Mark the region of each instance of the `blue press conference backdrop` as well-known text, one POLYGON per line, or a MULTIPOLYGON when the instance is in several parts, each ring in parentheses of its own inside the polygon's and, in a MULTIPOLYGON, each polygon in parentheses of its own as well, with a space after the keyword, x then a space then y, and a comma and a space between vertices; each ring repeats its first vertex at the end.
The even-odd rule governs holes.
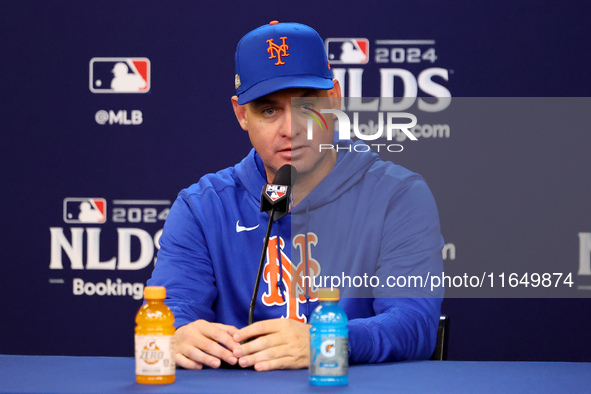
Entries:
POLYGON ((251 148, 246 134, 238 127, 230 103, 234 80, 233 57, 236 43, 247 31, 273 20, 302 22, 314 26, 325 40, 335 74, 344 86, 346 95, 383 96, 384 79, 391 78, 394 97, 400 97, 416 87, 419 97, 447 92, 454 98, 577 97, 578 121, 553 123, 548 113, 567 111, 564 102, 544 101, 529 128, 527 119, 512 129, 504 113, 477 113, 479 118, 437 134, 425 128, 419 142, 388 158, 424 175, 438 203, 446 246, 444 251, 446 270, 465 273, 477 264, 481 272, 535 271, 537 267, 551 267, 571 276, 574 283, 566 298, 521 293, 515 298, 449 298, 444 301, 443 312, 451 316, 449 358, 473 360, 562 360, 591 361, 591 274, 586 271, 591 253, 591 147, 590 119, 585 117, 591 83, 587 70, 590 63, 588 5, 582 1, 461 1, 424 1, 412 2, 345 1, 295 2, 100 1, 4 2, 0 6, 2 149, 3 210, 1 232, 3 259, 1 266, 3 304, 0 353, 132 356, 134 316, 141 303, 141 289, 153 269, 160 232, 168 209, 179 191, 206 174, 237 163, 251 148), (340 59, 343 43, 354 44, 366 57, 340 59), (124 69, 120 82, 112 84, 114 66, 124 69))

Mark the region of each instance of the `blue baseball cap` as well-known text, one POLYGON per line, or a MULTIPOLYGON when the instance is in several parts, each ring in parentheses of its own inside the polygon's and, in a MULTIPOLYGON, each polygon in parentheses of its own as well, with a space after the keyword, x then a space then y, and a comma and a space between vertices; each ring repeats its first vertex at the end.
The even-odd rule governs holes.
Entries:
POLYGON ((235 55, 235 65, 236 69, 235 82, 236 94, 238 98, 238 104, 245 104, 255 99, 280 90, 290 88, 308 88, 326 90, 333 88, 333 75, 328 62, 323 40, 315 30, 308 26, 297 23, 280 23, 275 20, 266 25, 262 26, 246 34, 238 44, 235 55))

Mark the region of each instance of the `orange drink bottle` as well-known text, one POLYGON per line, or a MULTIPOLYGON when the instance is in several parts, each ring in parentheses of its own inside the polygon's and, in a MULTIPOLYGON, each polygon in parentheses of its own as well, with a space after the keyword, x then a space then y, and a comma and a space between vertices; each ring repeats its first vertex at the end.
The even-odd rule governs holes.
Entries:
POLYGON ((139 310, 136 316, 135 343, 136 381, 143 384, 169 384, 175 382, 175 367, 173 349, 173 339, 175 331, 173 312, 163 303, 166 296, 166 287, 147 286, 144 290, 145 303, 139 310))

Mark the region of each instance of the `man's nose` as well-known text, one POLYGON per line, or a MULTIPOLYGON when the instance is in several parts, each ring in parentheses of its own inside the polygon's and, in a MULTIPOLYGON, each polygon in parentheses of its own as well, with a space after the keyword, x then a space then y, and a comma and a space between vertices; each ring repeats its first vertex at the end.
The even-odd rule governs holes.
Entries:
POLYGON ((292 109, 288 106, 285 110, 284 114, 285 113, 280 132, 282 136, 286 137, 287 138, 292 138, 292 109))
POLYGON ((282 126, 282 131, 283 135, 289 138, 293 138, 306 131, 306 120, 299 109, 290 107, 289 109, 286 109, 284 122, 282 126))

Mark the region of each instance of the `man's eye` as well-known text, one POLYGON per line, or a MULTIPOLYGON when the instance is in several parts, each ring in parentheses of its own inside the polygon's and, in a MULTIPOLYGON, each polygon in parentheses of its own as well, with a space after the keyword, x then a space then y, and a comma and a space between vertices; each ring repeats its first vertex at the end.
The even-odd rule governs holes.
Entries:
POLYGON ((263 114, 270 116, 274 114, 275 114, 275 109, 271 108, 270 108, 263 110, 263 114))
POLYGON ((301 108, 304 109, 312 109, 314 108, 314 104, 312 103, 305 103, 301 105, 301 108))

